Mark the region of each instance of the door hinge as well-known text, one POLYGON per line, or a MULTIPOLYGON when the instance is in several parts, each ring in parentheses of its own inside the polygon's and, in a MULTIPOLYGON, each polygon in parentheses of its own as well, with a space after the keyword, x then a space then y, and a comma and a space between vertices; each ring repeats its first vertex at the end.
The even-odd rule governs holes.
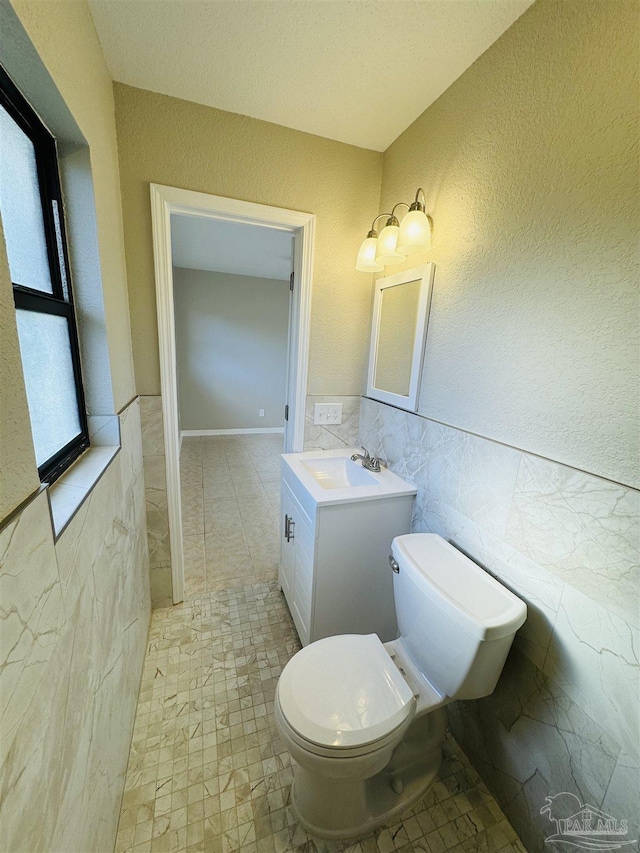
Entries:
POLYGON ((289 417, 289 406, 287 403, 284 408, 284 417, 285 421, 288 421, 289 417))
POLYGON ((292 271, 290 275, 290 291, 293 291, 294 289, 294 272, 292 271))

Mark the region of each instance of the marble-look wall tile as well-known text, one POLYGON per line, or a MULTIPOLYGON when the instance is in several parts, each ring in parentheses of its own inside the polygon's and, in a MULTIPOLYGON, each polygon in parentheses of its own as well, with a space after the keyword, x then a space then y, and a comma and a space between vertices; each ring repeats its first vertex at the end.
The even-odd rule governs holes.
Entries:
POLYGON ((153 609, 158 609, 173 606, 171 567, 170 565, 160 565, 150 568, 150 585, 153 609))
POLYGON ((140 397, 140 406, 143 452, 144 456, 157 455, 164 455, 164 439, 162 405, 162 400, 160 396, 150 396, 146 395, 140 397))
POLYGON ((428 490, 430 498, 442 501, 497 536, 504 537, 520 460, 521 451, 427 420, 427 444, 429 456, 428 490))
POLYGON ((44 491, 34 499, 17 518, 0 532, 0 718, 2 722, 2 737, 0 741, 0 762, 4 761, 12 740, 33 700, 65 623, 62 587, 55 555, 47 497, 44 491))
POLYGON ((640 695, 640 648, 638 634, 629 624, 567 584, 564 589, 550 649, 545 666, 545 673, 557 683, 569 696, 606 729, 627 752, 640 759, 638 699, 640 695))
POLYGON ((399 475, 416 485, 418 490, 414 507, 412 530, 438 533, 450 541, 491 572, 527 602, 528 620, 518 634, 517 644, 539 667, 544 664, 564 583, 547 570, 541 570, 497 535, 506 526, 518 468, 519 452, 429 421, 423 417, 363 398, 361 409, 361 439, 399 475))
POLYGON ((3 849, 13 852, 56 850, 113 850, 135 713, 150 612, 149 580, 139 407, 135 400, 121 416, 122 448, 55 544, 44 493, 36 498, 0 535, 0 648, 13 647, 0 671, 2 749, 0 765, 0 819, 3 829, 3 849), (20 633, 16 634, 15 616, 24 621, 20 633), (22 664, 27 663, 27 681, 19 674, 22 664))
POLYGON ((118 415, 88 415, 88 425, 90 442, 92 447, 105 446, 116 446, 120 445, 120 424, 118 415))
POLYGON ((56 534, 62 531, 64 527, 75 513, 78 507, 88 494, 89 489, 62 482, 57 482, 49 489, 48 494, 50 505, 50 510, 56 534))
POLYGON ((152 607, 157 608, 172 606, 172 594, 170 541, 163 424, 162 401, 161 396, 141 396, 141 418, 148 544, 149 551, 152 607))
MULTIPOLYGON (((169 537, 167 493, 165 479, 165 456, 160 456, 144 457, 144 472, 147 521, 148 543, 150 558, 150 564, 153 569, 160 567, 170 567, 170 541, 169 537)), ((154 606, 158 606, 154 593, 152 588, 152 598, 154 606)))
POLYGON ((322 450, 353 446, 357 444, 360 400, 360 396, 308 395, 306 399, 305 414, 304 450, 322 450), (314 411, 314 404, 323 402, 342 403, 342 424, 317 425, 313 423, 314 411))
POLYGON ((620 819, 626 818, 629 823, 629 838, 640 839, 640 810, 637 806, 640 802, 640 762, 622 751, 619 756, 602 804, 602 810, 620 819))
MULTIPOLYGON (((142 422, 140 398, 136 398, 119 416, 120 432, 122 438, 121 449, 122 458, 120 468, 123 488, 129 488, 141 477, 143 465, 142 422)), ((138 489, 135 494, 140 494, 138 489)))
POLYGON ((527 603, 527 621, 517 633, 515 643, 538 667, 543 668, 547 656, 564 586, 563 582, 549 571, 538 566, 472 520, 438 500, 432 500, 426 495, 418 502, 412 528, 416 532, 428 532, 437 533, 449 541, 488 571, 527 603))
MULTIPOLYGON (((454 736, 490 788, 530 853, 540 853, 548 848, 544 840, 553 830, 548 818, 540 812, 547 796, 566 791, 574 794, 584 802, 602 808, 616 768, 621 749, 601 727, 522 655, 512 652, 494 694, 482 700, 454 703, 449 709, 449 719, 454 736)), ((622 799, 611 797, 610 808, 619 817, 630 816, 622 799)))
POLYGON ((155 502, 160 503, 162 499, 160 496, 165 495, 164 502, 166 505, 166 495, 167 491, 166 478, 166 465, 164 455, 143 456, 143 464, 145 488, 145 492, 150 495, 159 495, 155 502))
MULTIPOLYGON (((0 804, 0 824, 2 828, 3 849, 15 853, 26 851, 48 851, 54 849, 51 845, 65 788, 62 775, 73 773, 73 765, 63 767, 61 746, 64 738, 64 725, 70 680, 70 670, 75 626, 70 621, 61 632, 48 665, 43 673, 31 702, 25 709, 18 729, 6 740, 3 736, 4 745, 0 775, 0 788, 3 794, 0 804)), ((93 699, 84 688, 83 693, 89 707, 93 699)), ((88 849, 79 845, 74 849, 88 849)))
POLYGON ((640 627, 640 609, 638 605, 638 592, 640 588, 640 493, 633 490, 528 454, 522 454, 505 540, 540 565, 548 567, 556 574, 636 627, 640 627))
POLYGON ((428 423, 425 419, 417 417, 398 409, 380 404, 367 398, 361 398, 360 440, 370 451, 378 456, 401 477, 409 480, 417 486, 421 492, 426 492, 427 486, 429 455, 427 441, 427 433, 428 423))
POLYGON ((550 824, 538 814, 547 794, 567 790, 621 818, 630 818, 630 798, 624 785, 637 768, 640 727, 638 703, 638 534, 640 530, 640 495, 635 491, 434 422, 365 398, 361 404, 360 438, 396 472, 418 486, 412 530, 440 533, 527 602, 528 619, 515 638, 514 648, 494 695, 478 702, 454 704, 451 715, 454 732, 483 775, 530 850, 542 850, 550 824))
POLYGON ((430 500, 437 499, 499 536, 503 536, 505 532, 520 459, 519 451, 428 420, 417 415, 397 409, 363 398, 361 425, 361 439, 375 444, 379 453, 399 475, 409 479, 428 493, 430 500))

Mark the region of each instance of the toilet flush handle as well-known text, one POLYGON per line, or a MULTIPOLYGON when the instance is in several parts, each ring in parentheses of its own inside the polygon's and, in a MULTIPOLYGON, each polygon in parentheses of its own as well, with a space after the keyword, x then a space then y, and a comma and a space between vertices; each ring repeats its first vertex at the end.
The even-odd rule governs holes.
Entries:
POLYGON ((389 563, 394 573, 399 573, 400 569, 399 565, 392 555, 389 555, 389 563))

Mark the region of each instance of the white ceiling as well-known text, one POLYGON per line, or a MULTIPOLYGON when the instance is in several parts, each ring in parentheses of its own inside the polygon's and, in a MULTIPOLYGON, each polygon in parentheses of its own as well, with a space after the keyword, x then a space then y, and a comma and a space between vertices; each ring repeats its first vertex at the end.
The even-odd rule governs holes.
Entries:
POLYGON ((384 150, 486 50, 534 1, 530 0, 88 0, 111 75, 117 81, 379 151, 384 150))
POLYGON ((292 267, 291 253, 292 247, 292 234, 286 231, 222 220, 180 215, 171 215, 172 258, 174 266, 191 269, 214 271, 262 278, 288 280, 292 267))

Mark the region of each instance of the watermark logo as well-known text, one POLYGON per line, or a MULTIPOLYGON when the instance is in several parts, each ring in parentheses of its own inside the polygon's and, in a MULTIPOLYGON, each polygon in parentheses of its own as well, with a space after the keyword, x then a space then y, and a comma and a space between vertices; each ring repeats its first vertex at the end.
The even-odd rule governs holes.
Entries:
POLYGON ((638 842, 628 838, 628 820, 618 819, 593 806, 581 802, 577 796, 568 792, 562 792, 555 795, 546 797, 545 804, 540 810, 540 814, 546 814, 551 823, 555 823, 556 831, 545 839, 546 844, 566 845, 563 849, 570 847, 586 850, 605 851, 618 850, 638 842))

